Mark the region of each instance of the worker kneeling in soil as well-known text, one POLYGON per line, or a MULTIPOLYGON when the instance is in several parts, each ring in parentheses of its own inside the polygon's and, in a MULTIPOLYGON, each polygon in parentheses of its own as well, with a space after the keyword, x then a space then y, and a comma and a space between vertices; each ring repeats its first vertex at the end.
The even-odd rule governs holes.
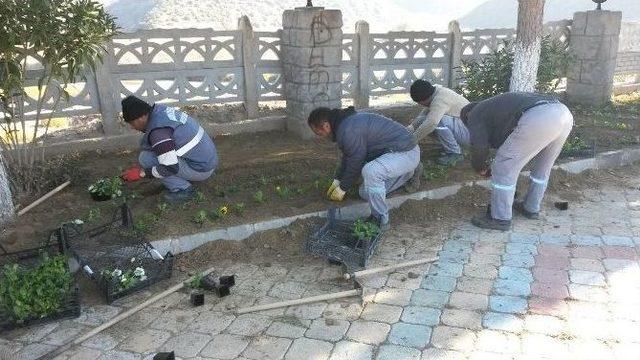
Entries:
POLYGON ((150 105, 144 101, 133 96, 129 96, 122 100, 123 119, 133 128, 144 133, 141 142, 142 151, 139 156, 139 165, 134 166, 124 172, 122 176, 125 181, 136 181, 141 178, 152 177, 160 179, 168 191, 164 196, 166 200, 173 203, 186 201, 195 195, 196 191, 190 182, 207 180, 213 173, 218 164, 218 156, 213 140, 195 120, 178 109, 159 104, 150 105))
POLYGON ((462 110, 461 118, 470 131, 471 162, 474 169, 481 175, 491 178, 492 191, 489 211, 472 219, 473 224, 482 228, 501 230, 508 230, 511 224, 512 214, 512 207, 527 218, 537 219, 552 167, 560 153, 573 125, 573 117, 568 108, 554 97, 540 94, 511 92, 498 95, 483 101, 466 105, 462 110), (522 168, 532 160, 528 191, 523 202, 514 202, 517 181, 522 168), (488 158, 490 148, 497 149, 494 161, 489 169, 488 158))
POLYGON ((308 119, 308 124, 316 135, 323 138, 330 138, 338 144, 342 157, 336 176, 327 192, 327 196, 334 201, 342 201, 346 193, 361 174, 364 180, 359 192, 361 197, 369 202, 372 217, 382 230, 389 229, 389 211, 385 201, 387 193, 394 191, 409 181, 413 189, 419 188, 420 173, 415 170, 420 162, 420 151, 415 137, 403 125, 383 116, 369 113, 358 113, 351 107, 344 109, 332 109, 321 107, 312 111, 308 119))
POLYGON ((463 122, 459 119, 461 109, 470 102, 461 95, 448 88, 437 85, 433 85, 427 81, 418 78, 411 86, 410 93, 412 100, 422 106, 426 107, 407 128, 415 134, 419 142, 433 132, 444 149, 443 155, 435 161, 441 165, 453 165, 464 158, 462 147, 469 145, 469 133, 463 122))

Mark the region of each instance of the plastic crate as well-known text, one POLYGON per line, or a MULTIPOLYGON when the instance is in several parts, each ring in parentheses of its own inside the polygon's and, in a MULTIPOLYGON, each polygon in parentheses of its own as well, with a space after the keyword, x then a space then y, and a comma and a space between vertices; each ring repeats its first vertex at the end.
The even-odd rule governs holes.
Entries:
POLYGON ((132 231, 132 217, 126 203, 114 215, 112 222, 90 229, 85 230, 80 226, 69 224, 64 225, 60 231, 67 244, 70 252, 78 262, 86 274, 97 284, 107 303, 145 288, 155 283, 171 276, 173 265, 173 255, 169 252, 162 256, 154 247, 132 231), (119 269, 123 272, 136 269, 141 266, 145 271, 146 279, 137 281, 125 289, 121 289, 117 280, 103 275, 103 271, 119 269))
POLYGON ((331 209, 328 211, 327 222, 309 238, 306 246, 308 251, 313 254, 325 257, 331 261, 340 262, 350 270, 354 270, 366 267, 370 259, 380 243, 383 233, 379 232, 376 236, 371 239, 359 240, 353 234, 353 229, 354 221, 338 220, 336 217, 336 209, 331 209))
MULTIPOLYGON (((81 309, 79 289, 76 283, 73 281, 67 297, 63 302, 61 307, 57 312, 41 317, 33 316, 18 322, 13 319, 0 308, 0 331, 5 331, 12 330, 17 328, 41 324, 64 319, 76 318, 80 315, 81 309)), ((66 247, 62 239, 55 237, 50 237, 49 244, 41 247, 10 253, 0 254, 0 273, 5 265, 18 263, 21 267, 28 269, 39 265, 41 261, 42 253, 46 253, 51 256, 55 256, 66 252, 66 247)))

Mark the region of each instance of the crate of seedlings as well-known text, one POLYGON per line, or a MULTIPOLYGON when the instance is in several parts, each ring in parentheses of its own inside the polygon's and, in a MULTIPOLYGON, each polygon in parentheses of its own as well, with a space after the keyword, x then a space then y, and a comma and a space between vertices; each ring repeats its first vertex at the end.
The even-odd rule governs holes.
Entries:
POLYGON ((69 248, 69 252, 73 255, 87 275, 94 280, 108 303, 144 288, 159 281, 170 277, 173 265, 173 255, 169 252, 163 255, 136 233, 132 228, 133 220, 128 206, 124 204, 115 212, 111 222, 91 229, 85 229, 75 224, 67 224, 61 228, 61 232, 69 248))
POLYGON ((325 257, 331 261, 343 263, 350 270, 360 269, 366 267, 369 260, 377 248, 383 233, 375 223, 359 219, 355 221, 338 220, 336 216, 336 209, 331 209, 328 211, 327 222, 307 240, 307 250, 314 254, 325 257))
POLYGON ((59 238, 51 237, 49 242, 42 247, 11 253, 0 254, 0 331, 2 331, 69 318, 74 318, 80 316, 80 305, 78 288, 70 271, 64 245, 59 238))

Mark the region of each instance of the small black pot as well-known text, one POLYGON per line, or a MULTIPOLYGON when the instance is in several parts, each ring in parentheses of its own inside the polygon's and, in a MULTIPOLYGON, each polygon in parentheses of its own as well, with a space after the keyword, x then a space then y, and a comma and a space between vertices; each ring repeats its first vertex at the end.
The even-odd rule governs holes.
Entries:
POLYGON ((195 290, 191 292, 190 297, 190 301, 193 306, 200 306, 204 305, 204 293, 199 290, 195 290))
POLYGON ((222 276, 219 278, 219 282, 220 286, 231 287, 235 285, 235 275, 232 275, 228 276, 222 276))
POLYGON ((217 286, 219 287, 215 287, 214 292, 215 290, 216 295, 220 298, 227 296, 230 294, 230 290, 229 287, 223 286, 217 286))
POLYGON ((112 197, 108 195, 92 193, 90 193, 91 197, 94 201, 106 201, 111 199, 112 197))
POLYGON ((568 202, 564 201, 566 202, 555 202, 554 205, 557 209, 562 210, 568 210, 569 205, 568 202))

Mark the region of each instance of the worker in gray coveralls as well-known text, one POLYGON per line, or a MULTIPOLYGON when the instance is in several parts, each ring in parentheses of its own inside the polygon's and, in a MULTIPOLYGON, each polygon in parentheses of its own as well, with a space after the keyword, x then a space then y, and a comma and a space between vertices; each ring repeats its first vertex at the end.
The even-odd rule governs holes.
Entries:
POLYGON ((371 219, 378 224, 381 230, 387 230, 389 226, 389 211, 385 201, 386 195, 409 182, 413 189, 419 187, 420 173, 415 170, 420 162, 420 151, 415 138, 404 126, 381 115, 356 112, 353 107, 342 109, 332 109, 321 107, 311 111, 307 123, 315 134, 324 138, 331 138, 338 146, 343 155, 336 175, 327 192, 327 197, 334 201, 342 201, 346 193, 361 174, 365 182, 360 187, 359 195, 370 203, 371 219))
POLYGON ((463 151, 462 146, 469 146, 469 134, 467 129, 460 119, 460 112, 469 102, 466 98, 450 89, 437 85, 433 85, 427 81, 418 78, 412 85, 410 89, 410 95, 413 101, 425 107, 422 111, 407 128, 415 134, 419 142, 433 132, 443 147, 443 154, 435 161, 439 164, 450 166, 463 159, 463 151))
POLYGON ((142 151, 139 156, 139 164, 132 167, 123 172, 122 177, 125 181, 136 181, 144 177, 155 178, 159 179, 168 191, 164 196, 167 201, 174 203, 187 201, 197 194, 191 181, 203 181, 209 178, 214 172, 218 164, 218 155, 212 139, 198 123, 192 118, 178 109, 159 104, 150 105, 144 101, 132 95, 122 100, 122 111, 124 120, 134 129, 144 133, 141 142, 142 151))
POLYGON ((512 207, 527 218, 538 219, 542 199, 546 189, 552 167, 572 129, 573 123, 573 116, 567 107, 552 96, 532 93, 511 92, 495 96, 486 100, 466 105, 461 112, 461 118, 470 132, 471 161, 473 168, 481 175, 491 178, 492 193, 489 211, 472 219, 473 224, 482 228, 501 230, 508 230, 511 224, 512 214, 512 207), (513 204, 517 180, 522 168, 532 160, 528 191, 523 201, 513 204), (488 157, 490 148, 498 149, 490 169, 488 157))

